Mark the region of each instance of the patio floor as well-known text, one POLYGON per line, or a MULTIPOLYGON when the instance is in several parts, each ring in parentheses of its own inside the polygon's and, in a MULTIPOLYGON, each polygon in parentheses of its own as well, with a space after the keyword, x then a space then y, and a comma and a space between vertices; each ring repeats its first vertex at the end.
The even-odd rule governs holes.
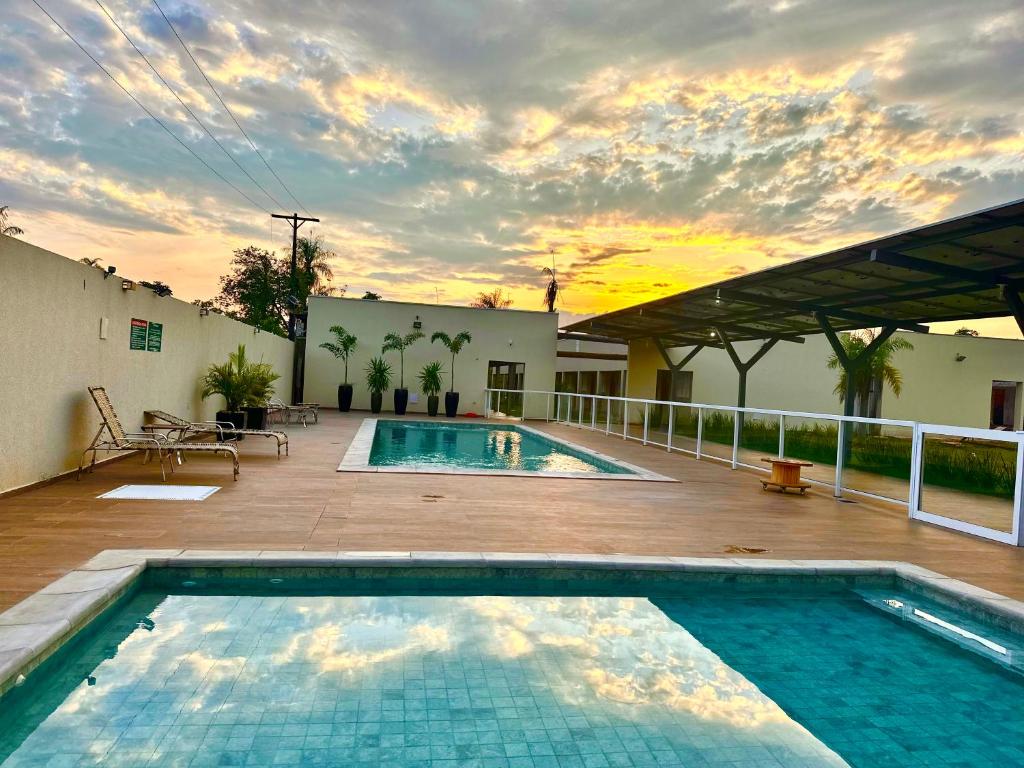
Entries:
POLYGON ((575 428, 531 422, 533 426, 682 481, 678 483, 414 474, 338 473, 336 467, 365 414, 326 411, 317 426, 290 426, 291 456, 278 461, 270 441, 249 439, 242 444, 242 475, 233 484, 227 460, 198 456, 176 471, 173 483, 219 485, 222 489, 203 502, 101 500, 95 497, 126 483, 160 483, 158 468, 133 457, 104 465, 78 483, 72 478, 0 499, 0 609, 13 604, 104 549, 121 548, 276 550, 431 550, 645 554, 725 557, 730 546, 765 548, 764 557, 803 559, 887 559, 907 561, 1024 600, 1024 551, 908 520, 904 510, 860 501, 848 504, 816 491, 805 497, 763 492, 752 473, 575 428))

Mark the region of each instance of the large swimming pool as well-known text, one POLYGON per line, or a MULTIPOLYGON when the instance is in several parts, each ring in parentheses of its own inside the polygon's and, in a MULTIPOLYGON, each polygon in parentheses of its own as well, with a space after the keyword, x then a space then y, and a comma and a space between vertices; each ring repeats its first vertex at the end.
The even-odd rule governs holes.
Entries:
POLYGON ((1019 648, 1019 640, 916 597, 882 587, 860 592, 834 585, 737 589, 727 584, 676 585, 610 581, 418 577, 307 580, 254 575, 248 581, 204 581, 201 575, 160 572, 0 702, 0 763, 4 766, 400 766, 404 768, 548 768, 620 766, 755 767, 808 766, 1004 766, 1024 764, 1024 683, 992 648, 1019 648), (910 606, 940 623, 910 621, 910 606))
POLYGON ((398 468, 413 468, 419 471, 452 471, 493 472, 558 476, 614 476, 634 479, 651 475, 641 469, 557 439, 525 426, 488 423, 453 423, 378 419, 374 421, 369 420, 373 433, 367 464, 371 467, 398 468))

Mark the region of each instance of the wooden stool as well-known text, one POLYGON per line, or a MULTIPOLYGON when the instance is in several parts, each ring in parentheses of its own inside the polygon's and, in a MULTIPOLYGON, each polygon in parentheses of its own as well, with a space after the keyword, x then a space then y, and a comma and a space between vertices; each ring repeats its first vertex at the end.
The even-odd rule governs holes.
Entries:
POLYGON ((798 489, 802 495, 811 484, 801 480, 801 468, 813 466, 813 463, 774 458, 762 458, 763 462, 772 463, 771 479, 761 480, 762 489, 766 491, 769 486, 777 487, 783 493, 789 488, 798 489))

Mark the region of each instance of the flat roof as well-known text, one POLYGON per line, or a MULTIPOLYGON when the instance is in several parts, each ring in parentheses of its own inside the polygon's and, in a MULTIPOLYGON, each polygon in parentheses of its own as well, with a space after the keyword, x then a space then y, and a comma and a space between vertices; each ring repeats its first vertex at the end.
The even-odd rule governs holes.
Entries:
POLYGON ((925 323, 1008 316, 1015 314, 1003 292, 1005 287, 1015 298, 1024 286, 1024 199, 733 278, 567 325, 562 331, 591 333, 626 341, 653 336, 672 346, 721 345, 714 333, 717 328, 727 332, 731 341, 795 338, 823 332, 816 315, 824 315, 835 330, 851 330, 889 325, 921 331, 925 323))

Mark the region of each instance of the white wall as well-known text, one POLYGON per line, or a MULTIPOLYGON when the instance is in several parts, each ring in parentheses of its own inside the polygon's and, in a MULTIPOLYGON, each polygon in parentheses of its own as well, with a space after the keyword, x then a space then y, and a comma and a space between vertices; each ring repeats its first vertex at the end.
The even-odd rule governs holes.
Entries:
MULTIPOLYGON (((563 357, 559 355, 556 366, 558 371, 626 371, 626 360, 615 360, 592 358, 563 357)), ((560 339, 557 343, 558 352, 573 352, 623 355, 627 355, 627 345, 619 344, 568 339, 560 339)))
MULTIPOLYGON (((882 397, 881 416, 886 418, 988 428, 992 381, 1024 381, 1024 340, 899 333, 914 345, 914 349, 895 353, 893 361, 904 377, 902 395, 898 398, 887 388, 882 397), (957 362, 957 354, 967 357, 957 362)), ((747 406, 827 413, 842 413, 842 405, 833 390, 839 373, 825 366, 832 351, 824 335, 808 336, 804 344, 779 343, 747 373, 747 406)), ((693 372, 693 402, 735 405, 737 389, 737 373, 725 350, 705 348, 684 369, 693 372)), ((652 340, 640 340, 630 344, 628 386, 630 397, 654 397, 656 369, 667 368, 652 340)), ((757 341, 737 344, 740 359, 747 360, 760 346, 757 341)), ((670 350, 670 356, 675 362, 683 357, 688 349, 670 350)))
POLYGON ((209 418, 224 404, 220 398, 201 401, 199 379, 211 362, 223 362, 239 343, 245 343, 250 358, 266 360, 283 378, 275 385, 286 400, 290 395, 293 342, 267 333, 254 334, 254 328, 215 314, 200 318, 198 307, 173 298, 161 298, 145 288, 123 292, 118 275, 105 280, 102 271, 9 237, 0 238, 0 492, 42 480, 78 466, 80 452, 88 445, 100 422, 86 387, 105 386, 125 428, 136 432, 143 421, 143 410, 158 408, 193 419, 209 418), (162 352, 135 351, 129 348, 130 320, 136 318, 163 323, 162 352), (101 318, 108 318, 108 338, 100 339, 101 318))
MULTIPOLYGON (((444 392, 449 386, 451 356, 440 342, 431 344, 430 337, 437 330, 453 336, 464 329, 472 333, 472 342, 457 356, 455 366, 455 388, 460 394, 460 412, 484 413, 483 391, 486 386, 488 361, 525 362, 525 389, 552 390, 554 385, 557 335, 557 314, 531 311, 480 309, 466 307, 312 296, 309 302, 305 365, 304 400, 337 407, 337 388, 343 377, 343 363, 318 345, 333 338, 329 327, 339 324, 358 338, 358 346, 349 364, 349 381, 354 387, 353 409, 370 409, 370 396, 365 384, 365 366, 371 357, 380 355, 385 334, 392 331, 404 335, 413 331, 413 323, 419 318, 425 337, 405 352, 405 385, 410 391, 409 412, 426 412, 426 397, 419 394, 417 372, 428 362, 438 360, 444 365, 444 392), (418 394, 418 403, 412 403, 412 394, 418 394)), ((399 357, 396 351, 385 355, 395 374, 394 388, 398 386, 399 357)), ((384 393, 384 411, 393 409, 392 394, 384 393)))

